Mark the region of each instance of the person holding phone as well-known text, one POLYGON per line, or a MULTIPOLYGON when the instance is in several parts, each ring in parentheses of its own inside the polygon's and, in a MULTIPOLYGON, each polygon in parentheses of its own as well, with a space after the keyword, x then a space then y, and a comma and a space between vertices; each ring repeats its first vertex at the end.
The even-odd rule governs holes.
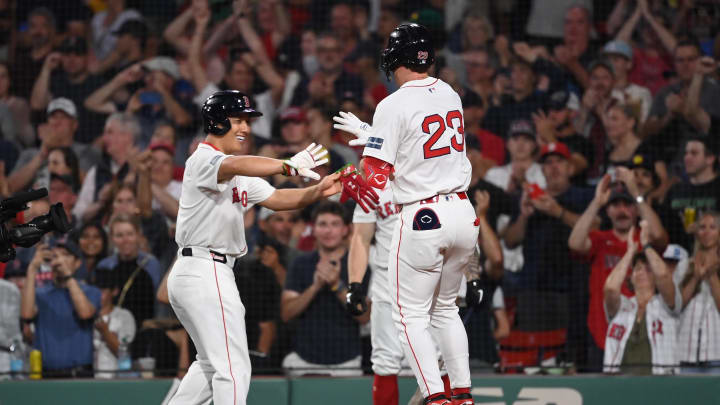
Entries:
POLYGON ((528 314, 526 318, 513 328, 529 330, 564 328, 568 328, 568 347, 570 358, 576 359, 585 343, 572 332, 584 329, 585 321, 583 312, 567 309, 580 307, 582 300, 576 292, 583 291, 584 281, 572 276, 571 256, 567 241, 572 228, 578 220, 579 215, 592 199, 592 191, 572 184, 570 180, 572 173, 571 153, 565 144, 557 142, 545 144, 541 149, 539 159, 547 184, 545 188, 527 185, 520 200, 519 211, 507 229, 501 234, 507 247, 515 248, 522 242, 523 264, 518 272, 504 272, 503 292, 506 296, 516 298, 521 303, 533 303, 518 307, 518 313, 528 314), (536 304, 543 301, 543 305, 536 304))

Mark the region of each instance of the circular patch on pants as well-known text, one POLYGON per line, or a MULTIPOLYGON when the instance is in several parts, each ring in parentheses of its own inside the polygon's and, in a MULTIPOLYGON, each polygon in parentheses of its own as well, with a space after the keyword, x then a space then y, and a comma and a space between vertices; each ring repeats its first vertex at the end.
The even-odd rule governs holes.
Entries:
POLYGON ((428 208, 424 208, 418 211, 417 211, 413 220, 413 230, 428 230, 437 229, 441 227, 441 225, 437 215, 432 209, 428 208))

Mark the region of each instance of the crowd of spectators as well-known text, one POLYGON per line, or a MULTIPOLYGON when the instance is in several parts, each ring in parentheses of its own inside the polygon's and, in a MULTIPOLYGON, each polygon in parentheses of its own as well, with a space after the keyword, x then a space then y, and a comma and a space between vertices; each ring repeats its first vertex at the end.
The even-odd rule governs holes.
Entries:
MULTIPOLYGON (((127 341, 133 358, 156 357, 156 375, 182 375, 195 350, 168 304, 166 278, 178 250, 174 240, 184 162, 204 138, 199 109, 207 96, 220 89, 240 89, 264 115, 253 122, 245 153, 278 158, 290 156, 315 141, 329 149, 329 164, 316 170, 323 176, 359 159, 362 149, 347 145, 353 135, 333 129, 332 116, 344 110, 371 124, 375 105, 398 87, 377 69, 388 34, 403 21, 425 24, 433 34, 437 60, 430 73, 453 86, 464 105, 464 147, 473 167, 469 195, 490 199, 479 211, 497 234, 503 255, 482 277, 487 305, 462 312, 470 332, 473 363, 503 369, 513 366, 502 357, 502 343, 516 332, 563 331, 564 345, 550 363, 575 371, 659 373, 720 371, 720 287, 720 83, 720 33, 715 22, 720 10, 715 1, 601 0, 488 1, 484 0, 157 0, 0 1, 0 197, 45 186, 49 197, 31 202, 15 221, 28 221, 61 202, 73 228, 65 235, 50 235, 34 248, 18 248, 16 259, 0 266, 0 347, 19 340, 42 351, 45 375, 113 377, 122 343, 127 341)), ((359 374, 369 359, 366 315, 352 318, 337 291, 347 283, 347 248, 353 207, 330 200, 300 211, 249 210, 245 222, 250 254, 235 263, 236 280, 246 311, 248 343, 255 372, 359 374)), ((305 186, 307 178, 277 176, 268 180, 278 188, 305 186)), ((488 262, 488 252, 476 259, 483 268, 488 262)), ((7 354, 0 352, 0 372, 6 366, 7 354)))

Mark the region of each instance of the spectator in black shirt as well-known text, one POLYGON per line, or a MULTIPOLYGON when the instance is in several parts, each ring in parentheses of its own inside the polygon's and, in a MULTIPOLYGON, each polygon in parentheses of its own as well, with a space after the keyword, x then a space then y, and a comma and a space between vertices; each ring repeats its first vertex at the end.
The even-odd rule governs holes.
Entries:
MULTIPOLYGON (((369 319, 369 312, 357 317, 351 316, 345 309, 346 288, 348 281, 346 240, 349 233, 349 217, 340 203, 327 201, 319 204, 313 213, 313 231, 316 241, 317 250, 299 257, 293 262, 288 274, 281 302, 281 316, 283 321, 298 320, 294 343, 294 351, 287 355, 283 361, 283 368, 292 375, 301 375, 307 373, 340 376, 361 375, 361 349, 358 323, 366 323, 369 319)), ((362 283, 367 287, 367 274, 362 283)))
POLYGON ((68 37, 61 45, 59 51, 49 54, 45 59, 40 73, 34 83, 30 100, 30 104, 35 115, 42 114, 52 99, 62 97, 69 99, 77 106, 79 124, 76 139, 80 143, 90 143, 101 135, 105 117, 89 111, 83 105, 86 98, 102 84, 102 78, 89 74, 88 67, 88 46, 86 40, 80 37, 68 37))
POLYGON ((153 256, 140 252, 140 244, 141 230, 139 220, 136 216, 122 213, 114 217, 109 226, 109 232, 113 244, 117 250, 116 254, 109 256, 98 263, 97 270, 116 271, 119 279, 120 292, 115 304, 130 311, 135 319, 139 331, 144 320, 152 318, 154 314, 155 292, 152 279, 148 271, 150 267, 157 266, 157 261, 153 256))
POLYGON ((45 59, 51 52, 53 48, 52 38, 54 37, 56 30, 56 22, 55 17, 51 11, 45 7, 39 7, 30 12, 28 19, 28 33, 30 47, 26 49, 20 49, 15 56, 13 78, 13 87, 16 95, 28 99, 30 95, 33 84, 41 71, 45 59))
POLYGON ((570 153, 566 145, 559 143, 550 143, 541 148, 540 161, 547 183, 547 189, 540 192, 526 188, 521 199, 519 212, 504 234, 505 243, 510 249, 523 243, 524 263, 522 271, 506 275, 504 290, 511 294, 519 290, 568 292, 570 271, 569 265, 570 253, 566 242, 574 225, 593 197, 592 190, 572 186, 570 182, 570 153))
POLYGON ((517 59, 511 66, 511 74, 512 98, 503 102, 500 106, 494 106, 488 109, 487 113, 483 120, 482 127, 495 134, 504 138, 509 133, 510 123, 518 119, 522 119, 531 120, 531 114, 544 107, 546 101, 546 97, 544 93, 536 91, 537 77, 532 67, 527 61, 517 59))
POLYGON ((685 148, 684 162, 687 179, 674 185, 667 194, 666 202, 673 214, 683 220, 684 229, 669 229, 671 241, 682 245, 686 250, 691 251, 694 235, 696 228, 695 222, 703 212, 720 210, 720 178, 717 172, 717 152, 713 150, 707 137, 696 136, 687 141, 685 148))

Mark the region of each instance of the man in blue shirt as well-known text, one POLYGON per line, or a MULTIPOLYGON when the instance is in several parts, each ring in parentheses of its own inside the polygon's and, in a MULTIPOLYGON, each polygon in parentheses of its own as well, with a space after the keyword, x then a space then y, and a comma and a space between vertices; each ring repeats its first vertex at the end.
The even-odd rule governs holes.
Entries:
POLYGON ((21 313, 22 319, 27 322, 35 321, 34 347, 41 351, 43 363, 43 377, 51 377, 92 376, 93 352, 93 320, 100 306, 100 291, 75 279, 73 275, 82 265, 81 253, 76 244, 66 237, 62 237, 50 242, 50 246, 42 244, 37 247, 37 253, 29 265, 22 294, 21 313), (46 255, 51 258, 53 282, 35 289, 35 275, 46 255))
MULTIPOLYGON (((313 212, 313 233, 316 239, 317 250, 300 256, 295 259, 289 269, 281 301, 281 319, 286 322, 297 319, 292 352, 283 359, 283 367, 290 375, 299 375, 307 373, 340 376, 362 375, 361 362, 361 346, 358 325, 369 321, 369 312, 355 318, 345 310, 348 277, 347 270, 347 247, 345 242, 348 235, 350 218, 340 203, 326 201, 319 204, 313 212)), ((366 273, 363 283, 366 289, 368 277, 366 273)))

